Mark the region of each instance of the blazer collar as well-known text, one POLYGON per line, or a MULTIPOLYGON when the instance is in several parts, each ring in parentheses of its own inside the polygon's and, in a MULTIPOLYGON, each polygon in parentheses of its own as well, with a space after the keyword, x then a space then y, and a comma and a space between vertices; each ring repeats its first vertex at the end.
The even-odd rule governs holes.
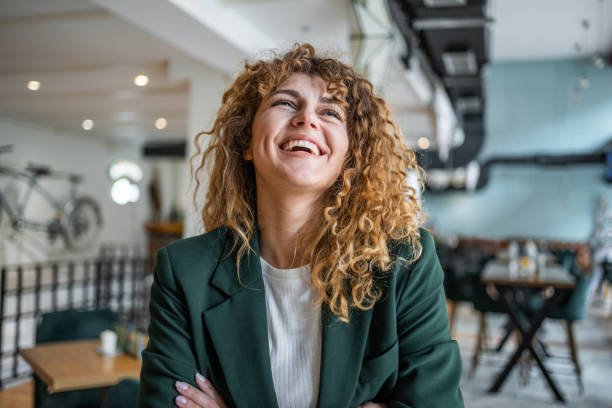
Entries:
POLYGON ((211 284, 217 289, 227 296, 232 296, 239 291, 247 288, 252 289, 263 289, 263 284, 259 254, 259 233, 257 224, 255 222, 253 235, 250 242, 250 248, 246 254, 241 259, 240 264, 239 277, 236 268, 236 254, 237 248, 230 252, 232 238, 229 229, 226 230, 225 246, 217 268, 211 280, 211 284))
POLYGON ((231 252, 231 232, 226 231, 226 246, 210 284, 228 297, 225 301, 203 312, 203 318, 213 344, 234 404, 239 407, 254 405, 278 408, 271 370, 268 340, 265 296, 259 256, 259 243, 258 230, 255 225, 253 238, 250 243, 251 249, 240 261, 240 278, 236 270, 236 250, 231 252))
MULTIPOLYGON (((227 246, 210 283, 228 297, 224 302, 204 312, 203 317, 218 355, 220 363, 236 406, 251 406, 254 402, 259 406, 278 407, 271 371, 265 295, 259 256, 259 232, 256 224, 250 245, 252 250, 242 258, 240 265, 240 282, 236 274, 235 252, 230 254, 227 246)), ((317 407, 347 407, 355 390, 368 334, 372 311, 351 310, 350 325, 340 321, 324 304, 322 310, 321 362, 319 391, 317 407)))

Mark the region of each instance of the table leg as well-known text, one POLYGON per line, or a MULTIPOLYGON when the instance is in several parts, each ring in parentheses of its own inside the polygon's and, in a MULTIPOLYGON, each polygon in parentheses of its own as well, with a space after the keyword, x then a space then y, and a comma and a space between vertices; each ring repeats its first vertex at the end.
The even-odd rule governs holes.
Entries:
POLYGON ((499 353, 500 352, 501 352, 504 346, 512 334, 515 328, 513 322, 509 319, 506 324, 506 332, 503 337, 498 344, 495 351, 499 353))
POLYGON ((506 287, 497 287, 502 299, 507 308, 512 322, 521 334, 522 338, 521 343, 510 359, 489 390, 489 392, 498 392, 512 370, 517 363, 524 351, 527 350, 532 354, 557 400, 565 402, 564 397, 550 375, 538 353, 532 344, 536 333, 543 321, 549 314, 563 299, 567 294, 563 291, 556 291, 554 295, 548 299, 542 310, 530 320, 527 320, 522 312, 515 304, 514 297, 511 289, 506 287))

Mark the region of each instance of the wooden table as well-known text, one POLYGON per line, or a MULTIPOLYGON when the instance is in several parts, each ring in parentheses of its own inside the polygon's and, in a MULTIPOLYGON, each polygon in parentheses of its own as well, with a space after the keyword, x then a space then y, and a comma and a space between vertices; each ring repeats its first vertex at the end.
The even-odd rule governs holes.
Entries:
POLYGON ((575 285, 575 280, 570 273, 559 265, 547 265, 537 273, 531 274, 526 274, 518 270, 511 272, 509 264, 493 260, 486 264, 481 279, 484 284, 494 286, 509 313, 511 324, 521 333, 521 342, 504 368, 499 374, 490 388, 489 392, 498 392, 512 370, 524 352, 528 351, 537 363, 549 387, 558 401, 564 402, 565 398, 544 364, 545 352, 538 341, 534 341, 535 336, 542 323, 555 307, 568 298, 575 285), (528 316, 523 312, 528 308, 527 301, 529 296, 541 296, 546 299, 544 306, 532 316, 528 316))
POLYGON ((139 378, 141 361, 134 357, 124 354, 113 357, 101 355, 95 350, 100 344, 100 340, 91 340, 71 341, 41 344, 31 348, 20 350, 20 354, 31 367, 39 378, 47 384, 49 393, 110 386, 115 385, 120 379, 128 377, 139 378))

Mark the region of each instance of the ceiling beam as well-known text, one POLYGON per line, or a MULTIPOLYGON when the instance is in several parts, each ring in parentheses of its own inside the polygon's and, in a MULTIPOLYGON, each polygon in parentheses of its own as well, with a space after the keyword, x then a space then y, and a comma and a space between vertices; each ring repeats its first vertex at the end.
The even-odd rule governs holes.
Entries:
POLYGON ((240 68, 246 58, 251 57, 253 53, 273 43, 257 26, 219 1, 212 0, 91 0, 96 4, 107 9, 180 50, 195 59, 223 73, 234 73, 240 68))

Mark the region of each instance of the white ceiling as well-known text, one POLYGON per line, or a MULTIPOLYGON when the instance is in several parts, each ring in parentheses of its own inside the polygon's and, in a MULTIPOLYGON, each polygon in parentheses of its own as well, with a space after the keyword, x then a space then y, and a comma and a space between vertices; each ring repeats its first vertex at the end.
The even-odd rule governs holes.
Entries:
POLYGON ((188 85, 185 81, 169 81, 167 73, 167 60, 182 54, 104 9, 82 0, 56 0, 48 1, 0 1, 0 110, 62 129, 80 132, 82 120, 89 118, 96 122, 92 132, 106 137, 137 142, 146 138, 184 136, 186 121, 188 85), (138 89, 133 83, 134 75, 146 73, 150 79, 148 87, 138 89), (161 132, 153 127, 156 117, 166 117, 169 126, 161 132), (26 89, 26 84, 30 79, 41 82, 40 91, 33 92, 26 89))
MULTIPOLYGON (((96 125, 91 132, 101 136, 139 143, 147 139, 186 138, 189 82, 170 79, 168 66, 173 59, 187 57, 227 74, 235 73, 244 59, 265 55, 264 49, 285 49, 297 41, 308 41, 347 60, 350 47, 349 0, 288 0, 0 0, 0 111, 70 131, 85 132, 79 127, 84 118, 92 118, 96 125), (132 80, 139 72, 150 76, 150 84, 143 88, 134 87, 132 80), (167 118, 169 127, 160 131, 153 127, 154 119, 160 116, 167 118), (38 92, 27 91, 25 84, 31 79, 38 80, 43 84, 38 92)), ((612 0, 489 0, 489 15, 495 20, 491 25, 490 49, 492 61, 571 58, 592 53, 598 48, 611 50, 612 44, 612 0), (581 25, 583 19, 589 20, 590 27, 586 34, 581 25), (575 42, 581 43, 582 52, 574 50, 575 42)), ((399 64, 390 64, 384 93, 404 134, 411 140, 432 133, 430 113, 418 100, 408 84, 399 64)))
POLYGON ((597 52, 612 52, 612 0, 488 0, 488 14, 494 20, 490 27, 491 31, 490 56, 492 61, 556 59, 576 58, 590 56, 597 52), (588 21, 589 28, 584 30, 582 20, 588 21), (581 51, 574 49, 577 42, 581 51))

